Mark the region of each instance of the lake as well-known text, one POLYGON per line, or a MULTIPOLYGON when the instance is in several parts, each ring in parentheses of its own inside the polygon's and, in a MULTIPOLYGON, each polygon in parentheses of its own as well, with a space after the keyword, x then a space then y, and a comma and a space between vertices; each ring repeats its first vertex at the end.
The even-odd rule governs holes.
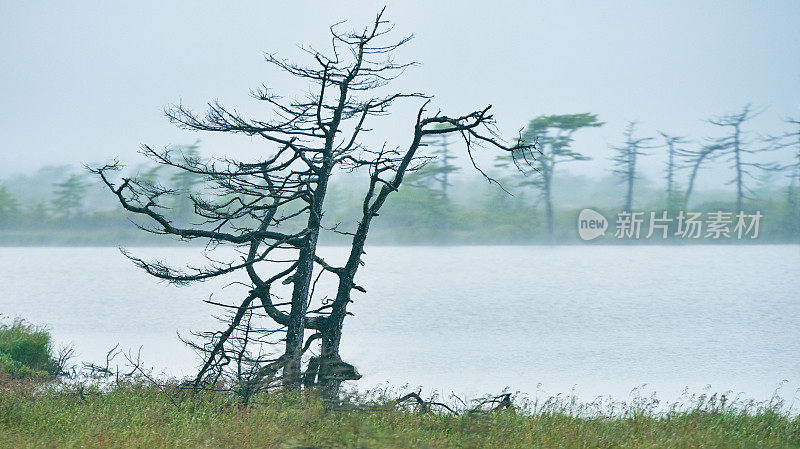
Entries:
MULTIPOLYGON (((506 387, 540 397, 569 392, 587 400, 602 395, 624 400, 639 385, 670 401, 684 392, 729 391, 766 400, 779 386, 782 398, 800 400, 800 245, 595 246, 369 247, 358 281, 368 292, 354 292, 353 316, 345 324, 342 355, 364 374, 359 387, 406 385, 470 396, 497 392, 506 387)), ((114 344, 140 351, 145 364, 170 375, 190 374, 197 364, 193 353, 177 339, 176 333, 216 329, 215 308, 201 302, 213 292, 215 300, 238 299, 236 286, 223 288, 231 279, 178 287, 156 281, 133 266, 116 248, 0 248, 0 314, 50 326, 58 344, 73 343, 79 360, 101 362, 114 344)), ((162 258, 174 262, 199 261, 200 247, 129 248, 137 256, 162 258)), ((325 247, 321 252, 331 264, 344 258, 347 248, 325 247)))

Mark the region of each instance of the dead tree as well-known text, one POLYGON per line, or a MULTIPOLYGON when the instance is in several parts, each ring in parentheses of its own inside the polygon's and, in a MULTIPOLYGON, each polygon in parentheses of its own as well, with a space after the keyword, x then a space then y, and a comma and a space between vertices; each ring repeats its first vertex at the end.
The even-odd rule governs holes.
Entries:
POLYGON ((712 146, 716 146, 720 154, 728 155, 728 161, 735 174, 728 184, 734 184, 737 192, 737 211, 743 211, 743 200, 751 198, 752 191, 747 185, 747 179, 755 176, 751 170, 755 169, 766 171, 776 171, 781 168, 776 164, 765 164, 746 161, 744 156, 770 150, 772 148, 753 148, 753 140, 747 138, 747 134, 743 129, 744 123, 759 115, 761 111, 754 111, 749 103, 743 107, 741 112, 729 114, 707 120, 711 124, 721 127, 730 129, 729 134, 718 138, 709 139, 712 146))
POLYGON ((792 155, 791 162, 780 167, 780 169, 788 173, 789 181, 786 198, 787 204, 787 220, 786 225, 789 231, 796 234, 800 231, 800 118, 786 118, 785 122, 792 127, 792 129, 780 135, 767 138, 767 142, 772 150, 787 150, 792 151, 792 155))
POLYGON ((633 204, 634 184, 637 177, 637 163, 638 157, 647 154, 642 151, 643 149, 652 148, 647 144, 654 139, 650 137, 638 138, 634 136, 636 129, 637 121, 630 121, 626 127, 624 134, 625 138, 623 145, 610 147, 618 153, 612 159, 615 165, 613 173, 619 177, 619 182, 626 185, 626 197, 623 211, 631 211, 633 204))
POLYGON ((690 171, 687 184, 687 188, 683 200, 683 209, 687 210, 691 196, 693 192, 698 174, 704 163, 708 162, 716 158, 721 147, 715 144, 706 144, 697 149, 690 149, 684 148, 678 149, 677 154, 683 162, 679 164, 679 168, 688 168, 690 171))
POLYGON ((790 118, 785 121, 795 128, 789 132, 785 136, 788 141, 786 147, 794 149, 794 160, 784 168, 789 171, 790 183, 787 192, 787 203, 788 201, 791 220, 791 230, 796 233, 800 232, 800 119, 792 119, 790 118))
POLYGON ((668 153, 666 174, 667 188, 666 196, 667 210, 674 211, 678 205, 679 199, 679 194, 676 180, 675 179, 679 164, 679 155, 682 150, 681 146, 689 142, 685 137, 675 136, 659 131, 659 133, 663 138, 668 153))
MULTIPOLYGON (((794 148, 794 158, 792 163, 787 166, 790 171, 790 184, 795 190, 800 189, 800 119, 788 119, 785 121, 795 128, 795 129, 787 133, 786 137, 789 141, 785 147, 794 148)), ((793 203, 796 209, 800 204, 800 199, 796 191, 793 194, 793 203)), ((798 213, 798 208, 793 211, 798 213)))
POLYGON ((463 114, 430 113, 432 98, 420 93, 386 93, 386 86, 412 64, 394 63, 391 55, 412 37, 385 43, 389 29, 381 11, 370 26, 358 32, 343 32, 338 25, 331 27, 331 50, 327 53, 305 47, 311 63, 305 67, 267 54, 266 61, 282 72, 314 86, 303 97, 288 102, 265 86, 255 91, 253 96, 273 109, 271 118, 251 119, 215 101, 203 117, 179 105, 167 110, 166 116, 183 129, 202 132, 240 134, 260 139, 272 149, 265 158, 248 162, 227 158, 204 160, 183 156, 170 149, 158 150, 144 145, 143 152, 157 163, 200 176, 204 186, 191 196, 196 221, 190 226, 176 226, 164 206, 174 190, 112 174, 121 167, 116 163, 93 169, 127 211, 146 220, 145 230, 182 239, 205 241, 209 247, 226 246, 237 249, 236 258, 218 260, 221 256, 207 252, 207 266, 178 268, 125 253, 137 266, 154 276, 180 285, 243 272, 246 276, 247 295, 235 302, 209 301, 230 313, 222 330, 205 334, 208 342, 195 345, 203 353, 203 363, 192 384, 196 387, 216 383, 225 371, 245 361, 248 382, 279 385, 289 389, 300 389, 303 378, 321 388, 326 395, 335 396, 342 381, 357 376, 339 356, 343 326, 353 290, 366 292, 356 281, 357 270, 364 264, 365 244, 373 220, 392 193, 398 190, 406 175, 420 166, 418 151, 424 139, 446 134, 462 137, 469 159, 478 146, 515 153, 528 147, 519 143, 505 144, 497 135, 489 106, 463 114), (331 177, 337 170, 369 172, 356 229, 344 230, 324 224, 326 195, 331 177), (418 102, 416 113, 406 125, 409 140, 401 146, 369 145, 364 140, 372 120, 388 115, 391 106, 398 101, 418 102), (337 266, 318 255, 318 240, 323 232, 338 232, 351 238, 348 258, 337 266), (319 344, 319 354, 303 377, 303 354, 319 344), (325 292, 315 289, 321 276, 331 277, 336 285, 335 291, 325 292), (284 347, 270 352, 248 351, 248 344, 262 344, 274 349, 280 340, 284 347))

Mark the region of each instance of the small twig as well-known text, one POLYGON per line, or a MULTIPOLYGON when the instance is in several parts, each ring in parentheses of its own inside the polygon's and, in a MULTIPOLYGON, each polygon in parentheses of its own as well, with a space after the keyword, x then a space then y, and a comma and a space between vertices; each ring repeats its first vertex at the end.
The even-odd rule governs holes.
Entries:
POLYGON ((175 400, 175 398, 157 381, 148 374, 145 370, 141 368, 141 348, 140 346, 136 361, 134 362, 130 354, 123 354, 124 356, 133 368, 131 375, 137 371, 146 379, 156 386, 159 390, 169 398, 173 405, 179 408, 181 407, 180 402, 175 400))

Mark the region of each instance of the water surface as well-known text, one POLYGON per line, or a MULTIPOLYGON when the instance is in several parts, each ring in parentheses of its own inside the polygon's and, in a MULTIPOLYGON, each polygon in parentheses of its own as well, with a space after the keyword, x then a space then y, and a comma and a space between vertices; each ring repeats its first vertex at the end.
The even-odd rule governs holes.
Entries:
MULTIPOLYGON (((735 391, 764 400, 785 380, 781 395, 791 400, 800 382, 800 245, 722 246, 692 246, 595 246, 369 247, 358 281, 369 293, 355 295, 343 342, 343 356, 363 373, 362 387, 410 385, 469 395, 499 391, 506 387, 539 396, 573 391, 586 400, 602 394, 624 399, 632 389, 643 384, 663 398, 677 398, 683 390, 735 391)), ((201 302, 213 292, 215 300, 237 299, 242 290, 222 287, 232 280, 208 282, 180 288, 158 282, 137 269, 114 248, 0 248, 0 313, 49 325, 59 343, 74 343, 80 360, 103 361, 106 351, 118 342, 123 348, 142 349, 143 360, 155 369, 175 375, 190 374, 197 363, 192 352, 179 342, 175 333, 218 328, 211 316, 215 309, 201 302)), ((135 255, 198 262, 198 248, 131 248, 135 255)), ((344 259, 346 248, 328 247, 322 251, 331 263, 344 259)))

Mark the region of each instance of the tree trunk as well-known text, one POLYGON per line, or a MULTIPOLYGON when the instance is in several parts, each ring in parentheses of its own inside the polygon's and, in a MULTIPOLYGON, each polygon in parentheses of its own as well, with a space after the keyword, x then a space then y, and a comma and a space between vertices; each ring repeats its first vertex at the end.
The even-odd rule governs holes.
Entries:
POLYGON ((307 311, 310 288, 322 215, 322 209, 330 175, 331 169, 328 164, 324 164, 319 174, 318 185, 314 192, 307 227, 310 231, 307 237, 307 243, 300 251, 298 257, 298 265, 293 279, 294 283, 292 295, 292 301, 287 328, 285 355, 287 360, 283 373, 285 387, 290 390, 299 389, 302 382, 302 372, 301 368, 302 360, 302 346, 304 341, 305 321, 307 311))
POLYGON ((690 176, 684 201, 684 210, 688 209, 689 200, 692 193, 696 177, 702 160, 698 160, 694 165, 690 176))
POLYGON ((632 174, 628 174, 626 200, 625 204, 624 211, 631 212, 632 207, 634 182, 634 178, 632 174))
POLYGON ((338 398, 340 387, 343 380, 329 369, 342 361, 339 351, 341 342, 343 324, 347 313, 346 308, 349 302, 356 272, 361 262, 361 257, 372 217, 371 213, 367 214, 362 219, 354 236, 350 254, 347 262, 340 273, 337 295, 332 305, 331 313, 327 319, 325 328, 322 332, 322 343, 320 359, 319 382, 320 391, 324 398, 329 399, 338 398))
POLYGON ((547 226, 548 235, 552 236, 554 233, 554 215, 553 206, 551 198, 551 194, 550 183, 546 180, 545 188, 543 192, 545 197, 545 203, 547 226))
POLYGON ((739 133, 739 129, 738 124, 735 128, 734 141, 734 150, 736 170, 737 199, 737 212, 742 211, 743 199, 743 176, 741 162, 740 148, 739 133))

